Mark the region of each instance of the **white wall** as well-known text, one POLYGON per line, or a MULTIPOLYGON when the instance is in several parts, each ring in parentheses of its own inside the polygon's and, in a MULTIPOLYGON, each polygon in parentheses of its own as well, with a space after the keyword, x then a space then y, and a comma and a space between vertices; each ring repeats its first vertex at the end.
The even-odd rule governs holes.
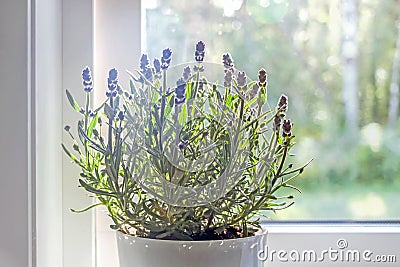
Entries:
POLYGON ((0 174, 0 267, 23 267, 30 266, 30 244, 31 228, 29 216, 31 202, 30 197, 31 168, 30 161, 30 118, 31 114, 30 109, 30 67, 28 63, 30 46, 28 25, 30 12, 28 0, 1 0, 0 5, 0 174))

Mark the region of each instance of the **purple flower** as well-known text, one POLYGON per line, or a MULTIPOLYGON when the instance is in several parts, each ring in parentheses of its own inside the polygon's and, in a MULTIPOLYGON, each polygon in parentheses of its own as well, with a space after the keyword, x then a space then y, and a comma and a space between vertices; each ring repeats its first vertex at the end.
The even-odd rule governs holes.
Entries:
POLYGON ((186 81, 188 81, 190 77, 191 74, 191 70, 189 66, 186 66, 183 71, 183 79, 186 81))
POLYGON ((194 66, 193 67, 193 71, 196 72, 203 72, 204 70, 204 66, 197 67, 199 66, 196 65, 194 66))
POLYGON ((168 69, 169 66, 171 61, 172 56, 172 52, 170 48, 166 48, 165 50, 164 48, 162 55, 163 53, 161 60, 161 69, 165 70, 168 69))
POLYGON ((282 134, 283 137, 289 137, 293 134, 291 132, 292 126, 292 124, 289 118, 288 120, 284 120, 283 122, 282 129, 283 133, 282 134))
POLYGON ((223 63, 225 68, 228 69, 233 69, 234 66, 233 61, 229 53, 227 53, 223 55, 223 63))
POLYGON ((85 92, 91 92, 93 88, 93 84, 91 75, 91 71, 90 71, 89 67, 87 67, 83 69, 82 73, 82 77, 84 89, 85 92))
POLYGON ((140 68, 143 74, 144 73, 145 73, 149 66, 149 62, 148 55, 146 54, 142 54, 141 58, 140 59, 140 68))
POLYGON ((109 70, 109 75, 107 79, 109 92, 108 90, 106 93, 106 96, 109 97, 115 97, 120 89, 120 88, 118 85, 118 71, 114 68, 109 70))
POLYGON ((189 141, 187 140, 181 140, 178 144, 178 148, 182 150, 186 148, 188 145, 189 141))
POLYGON ((246 85, 247 79, 246 74, 243 70, 242 72, 238 72, 237 77, 237 85, 238 85, 240 90, 244 91, 247 90, 247 83, 246 85))
POLYGON ((156 73, 159 73, 161 70, 161 64, 159 59, 157 58, 155 58, 153 63, 154 67, 156 73))
POLYGON ((249 93, 249 95, 251 99, 255 97, 257 94, 259 90, 259 87, 257 83, 255 83, 249 93))
POLYGON ((282 120, 285 116, 285 114, 283 113, 279 113, 275 115, 273 123, 275 131, 278 131, 281 124, 282 120))
POLYGON ((119 111, 118 115, 118 119, 122 121, 123 119, 124 121, 124 115, 123 111, 119 111))
POLYGON ((268 76, 266 71, 265 69, 261 69, 260 68, 258 77, 259 79, 259 86, 263 87, 267 85, 267 76, 268 76))
POLYGON ((280 110, 282 112, 287 112, 288 108, 288 97, 286 95, 282 94, 278 102, 277 109, 278 110, 280 110))
POLYGON ((151 68, 147 68, 149 69, 145 69, 147 70, 143 73, 145 77, 147 80, 151 80, 152 78, 153 73, 151 68))
POLYGON ((205 52, 205 45, 203 41, 199 41, 196 45, 195 56, 195 60, 198 62, 202 62, 204 60, 205 52))
POLYGON ((117 87, 118 81, 118 71, 114 68, 109 70, 108 84, 108 88, 110 91, 114 91, 117 87))
POLYGON ((118 79, 118 71, 114 68, 112 69, 110 69, 109 72, 109 79, 115 81, 118 79))
POLYGON ((181 151, 182 150, 186 148, 187 144, 187 143, 183 141, 184 142, 179 142, 178 147, 181 151))
POLYGON ((230 87, 232 83, 232 76, 233 74, 231 70, 226 70, 224 78, 224 86, 226 87, 230 87))
POLYGON ((186 81, 182 78, 179 78, 177 82, 176 81, 177 86, 175 90, 175 94, 176 98, 175 99, 175 103, 178 104, 183 103, 185 100, 186 85, 186 81))
MULTIPOLYGON (((141 58, 140 59, 140 66, 139 64, 140 69, 140 73, 148 80, 152 80, 153 75, 153 71, 151 67, 150 66, 149 59, 147 54, 142 54, 141 58)), ((144 80, 141 75, 140 79, 139 77, 139 82, 144 82, 144 80)))

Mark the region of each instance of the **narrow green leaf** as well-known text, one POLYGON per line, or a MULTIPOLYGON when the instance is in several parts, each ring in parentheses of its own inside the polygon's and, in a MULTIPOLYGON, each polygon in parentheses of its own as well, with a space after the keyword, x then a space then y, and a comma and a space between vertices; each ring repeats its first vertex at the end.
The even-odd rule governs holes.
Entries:
POLYGON ((153 90, 153 93, 151 99, 151 103, 156 103, 160 97, 160 94, 155 90, 153 90))
POLYGON ((67 90, 66 89, 66 94, 69 102, 74 109, 78 112, 80 112, 80 108, 76 101, 74 99, 71 93, 67 90))
POLYGON ((187 120, 187 109, 186 104, 185 102, 182 106, 180 113, 178 116, 178 121, 182 127, 183 126, 186 124, 187 120))
POLYGON ((117 110, 119 107, 120 100, 120 96, 116 96, 114 99, 113 104, 113 108, 112 106, 113 110, 117 110))
POLYGON ((145 203, 146 202, 141 203, 143 204, 143 208, 146 212, 147 213, 152 216, 162 221, 166 221, 168 219, 166 218, 165 218, 157 214, 150 209, 145 203))
POLYGON ((293 189, 299 192, 300 193, 302 193, 300 189, 292 185, 288 184, 284 184, 283 187, 285 187, 293 189))
POLYGON ((191 99, 195 96, 193 94, 192 96, 193 87, 193 83, 191 82, 187 82, 186 85, 186 89, 185 96, 187 100, 191 99))
POLYGON ((84 133, 83 128, 83 122, 80 120, 79 122, 78 120, 77 129, 79 139, 83 145, 84 143, 85 145, 85 139, 84 135, 81 134, 84 133))
POLYGON ((246 109, 250 108, 252 104, 254 104, 258 99, 255 97, 253 98, 248 102, 246 103, 245 108, 246 109))
POLYGON ((74 161, 75 163, 80 164, 79 160, 71 153, 70 152, 64 145, 63 143, 62 146, 62 147, 64 151, 70 159, 74 161))
POLYGON ((225 103, 228 108, 232 108, 232 104, 233 96, 230 94, 226 97, 225 102, 225 103))
POLYGON ((217 97, 219 103, 221 103, 223 101, 222 98, 221 94, 217 89, 217 87, 214 83, 213 88, 213 90, 217 97))
POLYGON ((164 115, 166 119, 170 113, 171 113, 173 105, 174 105, 174 97, 172 94, 169 98, 169 103, 170 104, 166 105, 164 115))
POLYGON ((104 154, 106 153, 106 150, 95 142, 90 138, 88 136, 84 131, 82 125, 78 123, 78 133, 80 136, 81 138, 81 135, 83 139, 88 141, 89 142, 91 147, 96 150, 104 154))
POLYGON ((257 83, 257 81, 253 81, 248 84, 248 88, 252 88, 255 83, 257 83))
POLYGON ((114 111, 110 105, 106 103, 105 102, 104 111, 104 112, 109 119, 113 119, 114 117, 114 111))
POLYGON ((130 89, 132 94, 136 96, 137 94, 137 90, 133 80, 134 79, 130 79, 130 89))
POLYGON ((70 209, 72 212, 77 213, 82 213, 87 211, 97 206, 104 205, 101 203, 98 203, 94 204, 88 207, 81 210, 70 209))
POLYGON ((93 130, 95 127, 97 123, 98 119, 98 114, 96 114, 92 119, 89 125, 88 130, 88 137, 91 138, 92 138, 93 130))
POLYGON ((82 187, 87 191, 91 193, 93 193, 97 195, 103 195, 108 196, 115 197, 115 194, 110 192, 108 192, 94 188, 93 187, 89 185, 81 179, 79 179, 79 182, 82 187))
POLYGON ((260 92, 259 91, 257 102, 259 107, 263 106, 266 101, 266 91, 265 87, 261 87, 260 92))

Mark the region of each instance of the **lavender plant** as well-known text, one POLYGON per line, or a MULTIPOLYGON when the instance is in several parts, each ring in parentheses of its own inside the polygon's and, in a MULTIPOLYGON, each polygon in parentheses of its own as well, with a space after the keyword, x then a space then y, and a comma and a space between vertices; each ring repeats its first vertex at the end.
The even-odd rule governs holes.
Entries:
POLYGON ((77 139, 70 130, 70 126, 64 126, 73 141, 72 149, 62 146, 68 157, 81 168, 79 185, 98 199, 97 203, 79 212, 101 205, 105 206, 113 222, 112 228, 128 234, 159 239, 199 240, 235 238, 253 235, 260 227, 260 212, 266 210, 281 210, 293 205, 292 195, 277 195, 282 187, 300 191, 289 182, 302 173, 308 163, 298 168, 287 162, 294 144, 293 123, 286 117, 288 98, 282 94, 276 107, 270 108, 267 102, 268 84, 266 70, 260 69, 257 81, 249 81, 245 72, 236 70, 232 57, 227 53, 222 56, 222 65, 204 62, 206 45, 201 41, 196 44, 194 63, 171 67, 172 51, 168 48, 163 51, 161 59, 156 59, 151 63, 147 55, 142 55, 138 71, 129 74, 131 78, 128 90, 123 90, 118 81, 118 71, 111 68, 107 82, 108 88, 105 102, 94 110, 90 109, 90 101, 93 84, 89 68, 85 68, 82 73, 83 84, 86 100, 82 109, 70 93, 66 90, 67 97, 73 108, 83 116, 77 123, 77 139))

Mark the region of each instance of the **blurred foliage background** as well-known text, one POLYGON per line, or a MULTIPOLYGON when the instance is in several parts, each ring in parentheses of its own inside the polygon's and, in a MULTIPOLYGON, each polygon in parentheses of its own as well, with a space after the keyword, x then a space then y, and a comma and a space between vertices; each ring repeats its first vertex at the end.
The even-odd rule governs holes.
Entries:
POLYGON ((230 52, 238 68, 245 71, 250 78, 256 79, 258 70, 263 66, 269 73, 268 102, 273 108, 282 92, 289 96, 289 117, 293 119, 297 141, 295 163, 299 165, 313 158, 313 162, 296 182, 303 192, 300 196, 296 195, 294 206, 277 214, 267 214, 274 219, 400 219, 400 155, 399 84, 400 38, 399 34, 400 0, 334 0, 330 1, 308 0, 214 0, 198 1, 167 0, 143 0, 146 17, 146 28, 144 32, 145 51, 152 57, 160 57, 162 49, 169 47, 173 49, 173 64, 193 61, 194 46, 199 39, 206 43, 206 61, 221 62, 221 54, 230 52))

